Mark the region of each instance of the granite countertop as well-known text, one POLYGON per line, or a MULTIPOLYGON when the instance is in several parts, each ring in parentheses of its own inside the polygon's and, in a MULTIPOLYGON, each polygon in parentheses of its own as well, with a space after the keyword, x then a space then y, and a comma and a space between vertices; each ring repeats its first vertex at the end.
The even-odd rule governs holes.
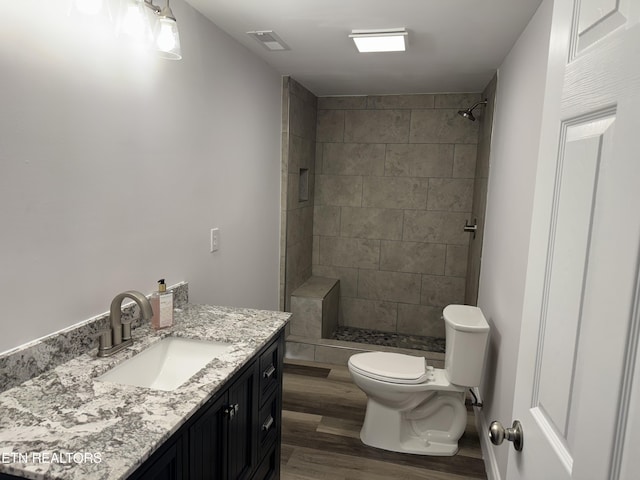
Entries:
POLYGON ((156 332, 145 325, 133 331, 134 344, 111 357, 98 359, 95 349, 0 394, 0 472, 12 474, 33 479, 96 480, 125 478, 132 473, 262 347, 287 323, 290 313, 199 305, 189 305, 174 312, 174 327, 156 332), (233 343, 233 347, 209 364, 176 390, 165 391, 98 381, 94 378, 168 335, 233 343))

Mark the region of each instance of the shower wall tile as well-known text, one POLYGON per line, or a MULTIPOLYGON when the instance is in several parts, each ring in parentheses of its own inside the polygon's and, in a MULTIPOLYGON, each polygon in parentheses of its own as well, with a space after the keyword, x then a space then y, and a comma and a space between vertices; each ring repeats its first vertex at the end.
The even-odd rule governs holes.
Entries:
POLYGON ((434 244, 407 242, 399 242, 381 241, 380 270, 441 275, 445 274, 445 263, 447 246, 442 244, 434 244))
POLYGON ((289 173, 287 179, 287 210, 290 210, 298 208, 299 174, 289 173))
POLYGON ((477 151, 477 145, 473 144, 456 144, 453 163, 453 177, 458 178, 475 178, 477 151))
POLYGON ((291 309, 293 314, 290 320, 290 332, 292 335, 315 338, 322 338, 322 302, 320 299, 300 297, 292 295, 291 300, 291 309))
POLYGON ((288 341, 286 341, 285 346, 285 357, 288 359, 303 360, 310 361, 314 361, 315 353, 315 345, 288 341))
POLYGON ((362 202, 362 177, 356 176, 317 175, 316 175, 316 198, 315 200, 317 205, 352 206, 361 206, 362 202))
POLYGON ((403 216, 403 211, 396 209, 362 208, 342 207, 341 218, 340 235, 344 237, 354 237, 374 239, 395 240, 399 240, 402 238, 403 216))
POLYGON ((312 244, 312 271, 315 270, 315 266, 319 264, 319 241, 320 237, 318 235, 314 235, 313 237, 312 244))
POLYGON ((343 110, 352 109, 363 109, 367 108, 367 96, 336 96, 332 97, 318 97, 318 109, 338 110, 343 109, 343 110))
POLYGON ((459 110, 463 110, 469 108, 481 99, 481 95, 478 93, 461 93, 459 94, 439 94, 435 95, 435 108, 449 108, 459 110))
POLYGON ((289 124, 289 133, 316 141, 316 117, 317 115, 315 103, 310 103, 293 92, 290 97, 289 110, 290 121, 289 124))
MULTIPOLYGON (((457 111, 469 107, 479 100, 481 94, 455 94, 382 95, 365 97, 325 97, 318 99, 315 163, 314 232, 312 248, 313 274, 340 279, 340 324, 418 335, 444 336, 444 325, 440 317, 443 306, 454 301, 461 304, 465 291, 466 259, 468 255, 469 234, 462 231, 466 219, 470 220, 477 166, 479 122, 470 122, 457 115, 457 111)), ((299 144, 299 150, 308 151, 308 147, 299 144)))
POLYGON ((388 272, 372 270, 360 270, 358 280, 358 297, 366 299, 418 304, 420 303, 421 280, 421 275, 409 273, 388 272))
POLYGON ((328 143, 324 146, 323 155, 322 174, 345 175, 371 175, 380 176, 384 175, 385 167, 385 144, 336 143, 328 143))
POLYGON ((314 105, 318 102, 318 98, 311 92, 302 85, 289 77, 289 85, 290 93, 298 97, 304 102, 308 104, 314 104, 314 105))
POLYGON ((351 110, 345 111, 344 128, 344 141, 347 143, 404 143, 408 142, 411 116, 411 111, 398 109, 396 110, 351 110))
POLYGON ((340 228, 341 208, 334 206, 317 205, 314 210, 313 223, 313 231, 314 235, 329 236, 338 236, 340 233, 340 228))
POLYGON ((280 304, 283 309, 288 310, 290 306, 290 294, 311 275, 313 262, 313 219, 314 211, 316 134, 317 126, 317 99, 313 94, 293 79, 288 77, 283 80, 283 130, 282 147, 283 198, 281 216, 281 247, 283 254, 281 260, 281 294, 280 304), (299 201, 300 168, 309 169, 307 199, 299 201))
POLYGON ((298 174, 300 168, 306 168, 313 172, 315 168, 315 141, 292 134, 290 135, 289 152, 289 173, 298 174))
POLYGON ((469 241, 469 234, 463 231, 465 220, 469 218, 469 213, 405 210, 404 222, 403 241, 438 243, 461 245, 467 245, 469 241))
POLYGON ((409 143, 477 143, 478 135, 478 129, 477 122, 468 121, 457 114, 457 110, 453 109, 427 109, 412 111, 409 143))
MULTIPOLYGON (((287 250, 286 277, 285 287, 288 295, 311 276, 312 270, 311 260, 312 258, 312 239, 305 239, 305 241, 288 245, 287 250)), ((287 299, 287 308, 290 304, 290 299, 287 299)))
POLYGON ((490 148, 490 141, 483 141, 478 146, 477 163, 475 178, 488 178, 489 170, 490 148))
POLYGON ((304 236, 304 219, 302 215, 302 209, 296 209, 288 211, 287 222, 287 238, 291 245, 292 244, 299 243, 304 236))
POLYGON ((343 311, 344 321, 344 325, 351 327, 372 329, 389 332, 395 332, 397 324, 397 303, 356 298, 342 297, 341 304, 343 311))
POLYGON ((431 94, 412 94, 410 95, 392 95, 368 96, 367 109, 404 109, 427 108, 433 108, 435 96, 431 94))
POLYGON ((378 268, 380 251, 380 241, 355 238, 329 237, 320 237, 319 250, 319 261, 321 265, 339 266, 354 267, 366 269, 374 269, 378 268))
POLYGON ((320 142, 316 142, 315 147, 315 165, 314 174, 320 174, 322 171, 322 167, 323 163, 322 159, 324 150, 324 144, 320 142))
POLYGON ((429 179, 427 209, 432 210, 454 212, 471 212, 473 196, 473 179, 447 179, 434 178, 429 179))
POLYGON ((400 333, 441 338, 445 337, 445 326, 442 317, 442 308, 420 305, 403 304, 401 302, 398 306, 397 331, 400 333))
POLYGON ((357 297, 357 292, 358 268, 339 267, 324 265, 314 265, 313 270, 314 275, 330 278, 335 278, 340 280, 340 295, 347 297, 357 297))
POLYGON ((480 127, 474 191, 474 199, 471 217, 476 219, 478 228, 476 239, 470 241, 468 253, 468 264, 465 293, 465 302, 471 305, 476 305, 481 261, 481 256, 485 219, 491 140, 494 107, 497 82, 497 75, 495 75, 482 93, 482 98, 487 98, 487 105, 483 108, 482 115, 479 119, 480 127))
POLYGON ((454 145, 450 144, 387 144, 385 167, 384 174, 388 176, 427 177, 451 177, 454 161, 454 145))
POLYGON ((465 279, 460 277, 434 276, 432 275, 422 275, 422 291, 420 303, 424 305, 443 307, 450 304, 460 304, 464 303, 465 279))
POLYGON ((391 208, 398 209, 424 209, 426 205, 428 181, 424 179, 399 177, 370 177, 363 177, 363 187, 362 206, 369 207, 391 208))
POLYGON ((318 110, 317 117, 317 121, 316 140, 319 142, 342 142, 344 138, 344 126, 345 118, 344 111, 340 110, 318 110))
POLYGON ((468 247, 463 245, 447 245, 446 250, 446 262, 444 274, 448 276, 465 277, 467 272, 468 247))

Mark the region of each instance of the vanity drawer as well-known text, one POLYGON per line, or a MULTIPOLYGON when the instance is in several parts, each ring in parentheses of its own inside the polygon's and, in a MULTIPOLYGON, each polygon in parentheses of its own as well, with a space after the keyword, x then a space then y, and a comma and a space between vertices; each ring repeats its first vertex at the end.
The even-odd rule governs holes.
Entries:
POLYGON ((260 366, 260 405, 262 406, 267 400, 271 393, 277 390, 281 382, 282 368, 282 346, 281 337, 280 337, 261 354, 259 362, 260 366))
POLYGON ((266 453, 273 444, 277 436, 281 416, 279 411, 280 405, 278 401, 280 396, 276 395, 273 395, 260 410, 259 417, 258 450, 259 454, 257 458, 262 459, 266 453))
POLYGON ((274 446, 265 457, 259 465, 254 474, 251 480, 275 480, 279 478, 279 460, 280 462, 279 453, 279 449, 274 446))

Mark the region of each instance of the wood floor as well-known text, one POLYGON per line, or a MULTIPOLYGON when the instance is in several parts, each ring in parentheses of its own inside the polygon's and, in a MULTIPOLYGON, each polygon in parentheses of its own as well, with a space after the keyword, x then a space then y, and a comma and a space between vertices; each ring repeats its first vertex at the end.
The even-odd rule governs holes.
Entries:
POLYGON ((486 479, 478 435, 475 427, 473 413, 469 411, 467 428, 459 443, 460 449, 458 454, 452 457, 421 456, 390 452, 366 446, 359 440, 359 433, 364 417, 367 397, 351 382, 347 367, 309 362, 285 360, 284 374, 281 473, 281 480, 385 480, 389 479, 416 480, 420 479, 441 480, 486 479))

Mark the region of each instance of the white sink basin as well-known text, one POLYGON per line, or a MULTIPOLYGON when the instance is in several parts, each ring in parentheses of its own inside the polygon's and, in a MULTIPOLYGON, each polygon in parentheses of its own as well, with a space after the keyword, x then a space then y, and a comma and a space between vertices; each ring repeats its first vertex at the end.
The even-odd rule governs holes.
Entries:
POLYGON ((137 386, 169 391, 174 390, 185 382, 212 360, 229 350, 232 345, 227 343, 207 341, 175 337, 167 337, 113 368, 104 374, 96 378, 96 380, 137 386))

